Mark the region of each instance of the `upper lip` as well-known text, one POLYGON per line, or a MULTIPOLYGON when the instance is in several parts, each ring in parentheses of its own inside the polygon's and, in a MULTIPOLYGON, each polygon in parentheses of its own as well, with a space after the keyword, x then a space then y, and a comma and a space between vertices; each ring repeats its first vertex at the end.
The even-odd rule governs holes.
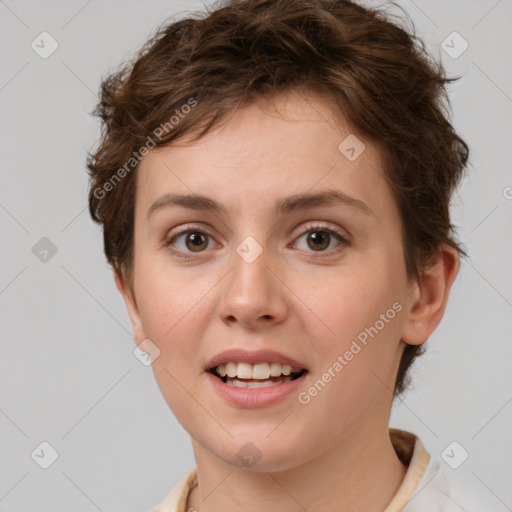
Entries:
POLYGON ((284 355, 276 351, 268 349, 266 350, 250 351, 240 348, 232 348, 222 352, 213 357, 207 364, 206 369, 211 370, 221 364, 224 364, 230 362, 244 362, 252 364, 267 362, 269 363, 274 362, 293 367, 291 368, 307 369, 304 364, 290 357, 284 355))

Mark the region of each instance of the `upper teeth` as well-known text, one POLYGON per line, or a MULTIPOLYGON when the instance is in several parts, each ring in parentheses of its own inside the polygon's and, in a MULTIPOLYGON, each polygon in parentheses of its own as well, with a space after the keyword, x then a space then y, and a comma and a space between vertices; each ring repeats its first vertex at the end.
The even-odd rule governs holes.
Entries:
POLYGON ((300 372, 300 369, 278 363, 260 363, 252 365, 244 362, 227 362, 229 363, 219 365, 215 369, 218 374, 222 377, 229 376, 227 377, 233 378, 237 377, 241 379, 256 379, 260 380, 267 379, 271 377, 278 377, 282 375, 288 376, 292 373, 300 372))

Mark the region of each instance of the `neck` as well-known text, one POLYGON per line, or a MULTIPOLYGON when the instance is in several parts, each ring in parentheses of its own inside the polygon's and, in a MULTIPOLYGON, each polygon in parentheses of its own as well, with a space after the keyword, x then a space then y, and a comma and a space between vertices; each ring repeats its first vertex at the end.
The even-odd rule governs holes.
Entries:
POLYGON ((399 460, 390 441, 388 430, 380 425, 378 433, 370 426, 371 432, 360 429, 338 441, 335 445, 314 459, 285 471, 265 472, 236 468, 220 460, 198 443, 193 442, 198 471, 198 484, 189 495, 186 511, 192 507, 200 512, 219 512, 227 510, 243 510, 247 512, 278 509, 282 512, 295 512, 299 510, 314 510, 318 512, 342 512, 383 511, 397 492, 406 473, 406 468, 399 460))

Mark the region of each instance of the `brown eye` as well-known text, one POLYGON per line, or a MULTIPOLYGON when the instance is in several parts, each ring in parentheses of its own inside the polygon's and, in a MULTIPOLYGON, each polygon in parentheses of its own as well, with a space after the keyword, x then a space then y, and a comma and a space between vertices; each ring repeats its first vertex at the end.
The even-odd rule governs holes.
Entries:
POLYGON ((318 231, 312 231, 308 233, 307 240, 308 247, 315 251, 322 251, 329 246, 330 238, 331 234, 326 231, 316 230, 318 231))
POLYGON ((164 246, 172 248, 177 256, 188 257, 192 257, 191 255, 195 253, 197 254, 204 252, 210 245, 214 245, 212 237, 206 232, 199 230, 190 230, 185 230, 177 234, 164 242, 164 246))
POLYGON ((189 232, 185 237, 185 244, 187 248, 192 252, 200 252, 208 246, 208 239, 206 234, 201 232, 189 232))
POLYGON ((349 242, 345 236, 331 228, 321 225, 307 224, 305 229, 294 244, 297 248, 310 253, 318 253, 317 256, 329 256, 342 250, 349 245, 349 242))

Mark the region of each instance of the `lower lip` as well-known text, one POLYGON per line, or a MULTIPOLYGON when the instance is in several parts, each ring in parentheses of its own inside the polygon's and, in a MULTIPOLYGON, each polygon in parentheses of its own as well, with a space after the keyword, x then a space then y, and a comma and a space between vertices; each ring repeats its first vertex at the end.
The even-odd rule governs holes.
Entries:
POLYGON ((302 384, 307 372, 293 380, 269 387, 263 388, 238 388, 227 384, 210 372, 206 372, 208 377, 214 388, 220 395, 224 399, 236 406, 244 408, 251 408, 268 406, 278 402, 296 391, 302 384))

